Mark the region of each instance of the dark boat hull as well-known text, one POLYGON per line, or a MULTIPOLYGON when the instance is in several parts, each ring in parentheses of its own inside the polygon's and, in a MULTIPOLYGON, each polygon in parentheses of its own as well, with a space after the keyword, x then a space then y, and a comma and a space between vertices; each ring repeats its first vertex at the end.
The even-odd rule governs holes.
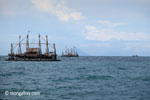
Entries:
POLYGON ((60 57, 80 57, 77 55, 63 55, 60 57))
POLYGON ((7 61, 61 61, 57 59, 57 55, 46 56, 44 55, 35 55, 37 56, 33 55, 35 56, 21 54, 16 54, 18 55, 9 55, 9 59, 8 57, 7 61))

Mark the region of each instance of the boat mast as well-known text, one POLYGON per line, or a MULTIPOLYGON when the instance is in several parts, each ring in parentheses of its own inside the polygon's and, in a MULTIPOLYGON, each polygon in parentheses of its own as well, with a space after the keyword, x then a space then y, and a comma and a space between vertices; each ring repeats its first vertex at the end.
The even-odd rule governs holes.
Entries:
POLYGON ((74 48, 75 55, 79 55, 78 54, 76 47, 74 47, 74 48))
POLYGON ((54 51, 54 55, 56 55, 56 48, 54 43, 53 45, 54 51))
POLYGON ((10 54, 13 55, 14 53, 13 48, 13 44, 11 42, 11 47, 10 54))
POLYGON ((46 34, 46 53, 47 57, 49 54, 48 41, 48 36, 46 34))
POLYGON ((27 53, 27 49, 29 48, 29 35, 27 35, 26 42, 26 51, 27 53))
POLYGON ((73 47, 73 55, 75 55, 75 51, 74 48, 76 47, 73 47))
POLYGON ((18 54, 21 54, 22 53, 21 48, 21 36, 19 36, 19 40, 18 49, 18 54))
POLYGON ((70 54, 70 48, 68 48, 68 54, 70 54))
POLYGON ((39 35, 39 56, 41 53, 41 45, 40 34, 39 35))
POLYGON ((56 50, 55 44, 53 44, 54 52, 53 58, 54 57, 53 59, 57 60, 55 59, 57 59, 56 50))

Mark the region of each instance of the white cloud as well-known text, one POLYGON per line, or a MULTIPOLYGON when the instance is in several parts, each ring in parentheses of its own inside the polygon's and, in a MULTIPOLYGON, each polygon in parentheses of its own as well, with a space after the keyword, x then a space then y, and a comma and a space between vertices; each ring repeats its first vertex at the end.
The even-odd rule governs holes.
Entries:
POLYGON ((143 33, 127 32, 120 32, 109 29, 98 29, 94 26, 86 26, 85 29, 85 35, 87 40, 91 40, 104 41, 110 41, 114 39, 117 40, 128 41, 143 40, 150 40, 150 34, 143 33))
POLYGON ((103 20, 98 21, 99 23, 107 25, 109 27, 115 27, 125 25, 127 25, 127 23, 114 23, 109 21, 103 20))
POLYGON ((111 46, 110 43, 87 43, 85 44, 81 44, 78 46, 83 47, 110 47, 111 46))
POLYGON ((30 6, 31 2, 28 1, 30 0, 0 0, 0 14, 9 16, 13 16, 24 15, 29 13, 29 11, 33 11, 32 10, 30 6))
POLYGON ((66 2, 65 0, 58 0, 60 1, 52 0, 32 0, 32 2, 35 8, 39 10, 37 11, 39 11, 52 14, 56 16, 61 20, 63 21, 74 20, 80 20, 84 18, 84 17, 81 12, 79 12, 71 8, 67 7, 66 2))

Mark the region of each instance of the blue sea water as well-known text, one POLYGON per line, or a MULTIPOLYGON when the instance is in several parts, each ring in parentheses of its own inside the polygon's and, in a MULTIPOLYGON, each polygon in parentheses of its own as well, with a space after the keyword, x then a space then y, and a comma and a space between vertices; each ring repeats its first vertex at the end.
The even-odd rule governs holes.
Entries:
POLYGON ((33 61, 34 62, 27 61, 29 62, 23 61, 5 61, 6 57, 1 56, 0 59, 0 99, 3 100, 150 100, 150 57, 92 57, 84 57, 64 58, 58 57, 62 60, 58 62, 53 62, 43 61, 39 62, 33 61), (40 92, 40 95, 31 96, 5 95, 5 91, 18 92, 26 91, 35 92, 40 92))

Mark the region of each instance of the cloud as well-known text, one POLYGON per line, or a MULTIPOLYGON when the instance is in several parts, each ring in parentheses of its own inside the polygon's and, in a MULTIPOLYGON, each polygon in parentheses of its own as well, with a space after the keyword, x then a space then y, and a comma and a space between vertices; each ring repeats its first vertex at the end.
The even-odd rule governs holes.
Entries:
POLYGON ((83 47, 110 47, 111 46, 110 43, 87 43, 85 44, 81 44, 78 46, 83 47))
POLYGON ((126 41, 134 41, 138 40, 136 41, 140 40, 138 41, 143 40, 150 40, 150 34, 143 33, 129 32, 120 32, 109 29, 97 29, 97 27, 93 26, 86 26, 85 29, 85 34, 86 40, 90 40, 105 41, 117 40, 126 41))
POLYGON ((127 25, 127 23, 113 23, 109 21, 103 20, 98 21, 99 23, 107 25, 109 27, 117 27, 118 26, 127 25))
POLYGON ((52 14, 56 16, 61 20, 63 21, 74 20, 80 20, 84 18, 84 17, 81 12, 79 12, 71 8, 67 7, 66 2, 65 0, 58 0, 60 1, 52 0, 32 0, 32 2, 34 6, 38 11, 47 13, 52 14))
POLYGON ((30 11, 31 11, 30 5, 31 6, 30 4, 32 4, 28 1, 30 0, 24 0, 26 1, 20 0, 0 0, 0 14, 3 15, 11 16, 22 15, 26 14, 30 11))

